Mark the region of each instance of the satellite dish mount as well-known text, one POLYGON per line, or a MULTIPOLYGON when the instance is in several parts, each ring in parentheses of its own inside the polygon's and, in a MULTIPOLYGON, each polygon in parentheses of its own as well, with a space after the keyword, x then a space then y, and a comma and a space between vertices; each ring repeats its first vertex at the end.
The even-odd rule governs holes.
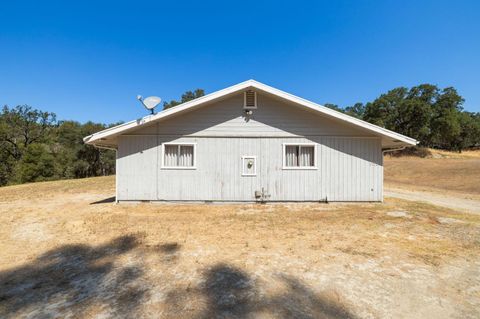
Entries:
POLYGON ((151 112, 152 115, 155 114, 153 109, 161 103, 161 97, 151 96, 144 99, 141 95, 137 95, 137 99, 141 102, 144 107, 151 112))

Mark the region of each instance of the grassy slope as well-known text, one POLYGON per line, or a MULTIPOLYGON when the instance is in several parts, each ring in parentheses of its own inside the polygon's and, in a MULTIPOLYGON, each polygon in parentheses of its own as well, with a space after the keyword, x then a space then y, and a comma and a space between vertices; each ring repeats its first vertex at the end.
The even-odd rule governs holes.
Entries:
POLYGON ((401 188, 405 188, 411 190, 421 190, 437 192, 441 193, 446 192, 464 197, 480 198, 480 151, 465 152, 460 154, 441 151, 433 151, 434 158, 403 157, 397 158, 386 156, 384 161, 385 169, 384 173, 386 186, 401 188))

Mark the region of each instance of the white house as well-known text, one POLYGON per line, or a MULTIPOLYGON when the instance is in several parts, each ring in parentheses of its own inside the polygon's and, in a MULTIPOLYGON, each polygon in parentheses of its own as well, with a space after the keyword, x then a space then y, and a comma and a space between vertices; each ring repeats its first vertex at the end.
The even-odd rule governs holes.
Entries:
POLYGON ((104 148, 111 148, 117 150, 116 173, 116 201, 326 201, 383 201, 383 152, 417 144, 416 140, 319 105, 253 80, 249 80, 152 115, 107 129, 84 138, 85 143, 104 148))

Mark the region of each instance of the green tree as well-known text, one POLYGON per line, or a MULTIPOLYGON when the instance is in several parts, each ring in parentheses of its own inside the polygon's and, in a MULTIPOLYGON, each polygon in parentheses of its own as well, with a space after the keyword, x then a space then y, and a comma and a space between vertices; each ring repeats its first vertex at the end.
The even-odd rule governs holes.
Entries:
POLYGON ((7 106, 4 106, 0 118, 0 147, 4 148, 11 156, 17 160, 21 159, 23 152, 30 144, 42 142, 46 140, 56 121, 56 115, 53 113, 45 112, 35 109, 27 105, 21 105, 11 109, 7 106))
POLYGON ((364 117, 365 109, 365 105, 362 103, 356 103, 352 106, 349 106, 345 108, 345 113, 351 116, 361 119, 364 117))
POLYGON ((53 178, 55 173, 54 166, 54 158, 52 154, 50 154, 46 146, 41 144, 30 143, 26 149, 20 162, 17 174, 18 174, 17 180, 22 183, 48 180, 53 178))
MULTIPOLYGON (((87 145, 82 142, 82 146, 77 153, 77 159, 79 159, 75 167, 75 175, 78 177, 105 176, 115 173, 115 157, 116 159, 115 151, 106 149, 100 149, 90 145, 87 145)), ((89 135, 110 127, 120 124, 119 122, 108 126, 103 124, 88 122, 82 125, 81 134, 82 137, 89 135)))
POLYGON ((72 121, 65 121, 60 123, 57 129, 56 134, 57 149, 56 154, 56 172, 62 178, 78 178, 108 175, 115 173, 115 151, 111 150, 101 149, 83 143, 83 137, 105 129, 109 127, 103 124, 89 122, 82 124, 72 121))
POLYGON ((363 119, 374 124, 384 127, 419 140, 421 145, 452 150, 460 150, 470 144, 474 138, 470 136, 475 130, 475 120, 470 116, 465 116, 462 107, 464 100, 455 89, 450 87, 440 90, 437 86, 429 84, 423 84, 409 89, 402 87, 391 90, 373 101, 366 104, 363 119))
POLYGON ((461 112, 459 115, 459 119, 461 131, 458 137, 456 142, 457 150, 460 151, 467 148, 480 146, 480 113, 461 112))
POLYGON ((399 106, 406 97, 408 93, 408 89, 404 87, 400 87, 389 91, 385 94, 383 94, 372 102, 367 103, 365 107, 364 120, 379 126, 385 127, 391 129, 395 126, 395 120, 397 117, 397 111, 399 106))
POLYGON ((460 96, 454 88, 449 87, 442 90, 435 102, 433 104, 433 111, 431 125, 431 133, 429 137, 429 146, 452 150, 461 150, 459 139, 462 131, 461 126, 461 113, 463 110, 464 99, 460 96))
POLYGON ((363 119, 374 124, 378 125, 411 137, 424 142, 430 133, 430 124, 432 113, 432 107, 431 103, 436 99, 438 89, 434 86, 427 84, 423 84, 409 89, 402 87, 396 88, 382 95, 372 102, 366 104, 363 119))
POLYGON ((339 106, 335 104, 331 103, 326 103, 324 104, 323 105, 323 106, 336 111, 344 113, 344 110, 339 106))
POLYGON ((197 89, 193 91, 186 91, 181 97, 181 101, 172 100, 169 102, 164 102, 164 110, 181 104, 195 99, 205 95, 205 93, 203 89, 197 89))
POLYGON ((15 167, 15 163, 13 159, 4 149, 0 149, 0 186, 8 184, 12 177, 14 168, 15 167))
POLYGON ((66 178, 73 178, 80 177, 75 174, 74 166, 76 162, 81 159, 78 158, 78 150, 85 146, 82 137, 82 126, 80 123, 73 121, 61 121, 55 131, 55 144, 54 148, 55 158, 55 167, 56 175, 59 179, 66 178))
POLYGON ((25 150, 33 143, 39 143, 48 142, 50 135, 56 121, 55 114, 38 110, 26 105, 21 105, 11 109, 7 106, 4 106, 0 114, 0 186, 17 181, 18 177, 15 173, 18 169, 25 150))

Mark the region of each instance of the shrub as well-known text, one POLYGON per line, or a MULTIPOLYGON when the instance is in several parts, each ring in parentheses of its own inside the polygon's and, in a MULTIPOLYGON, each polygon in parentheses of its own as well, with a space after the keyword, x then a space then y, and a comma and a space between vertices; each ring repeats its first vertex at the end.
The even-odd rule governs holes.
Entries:
POLYGON ((396 151, 389 153, 391 156, 396 157, 410 156, 419 157, 423 158, 432 157, 432 153, 431 152, 428 148, 415 146, 413 147, 408 147, 402 150, 396 151))

